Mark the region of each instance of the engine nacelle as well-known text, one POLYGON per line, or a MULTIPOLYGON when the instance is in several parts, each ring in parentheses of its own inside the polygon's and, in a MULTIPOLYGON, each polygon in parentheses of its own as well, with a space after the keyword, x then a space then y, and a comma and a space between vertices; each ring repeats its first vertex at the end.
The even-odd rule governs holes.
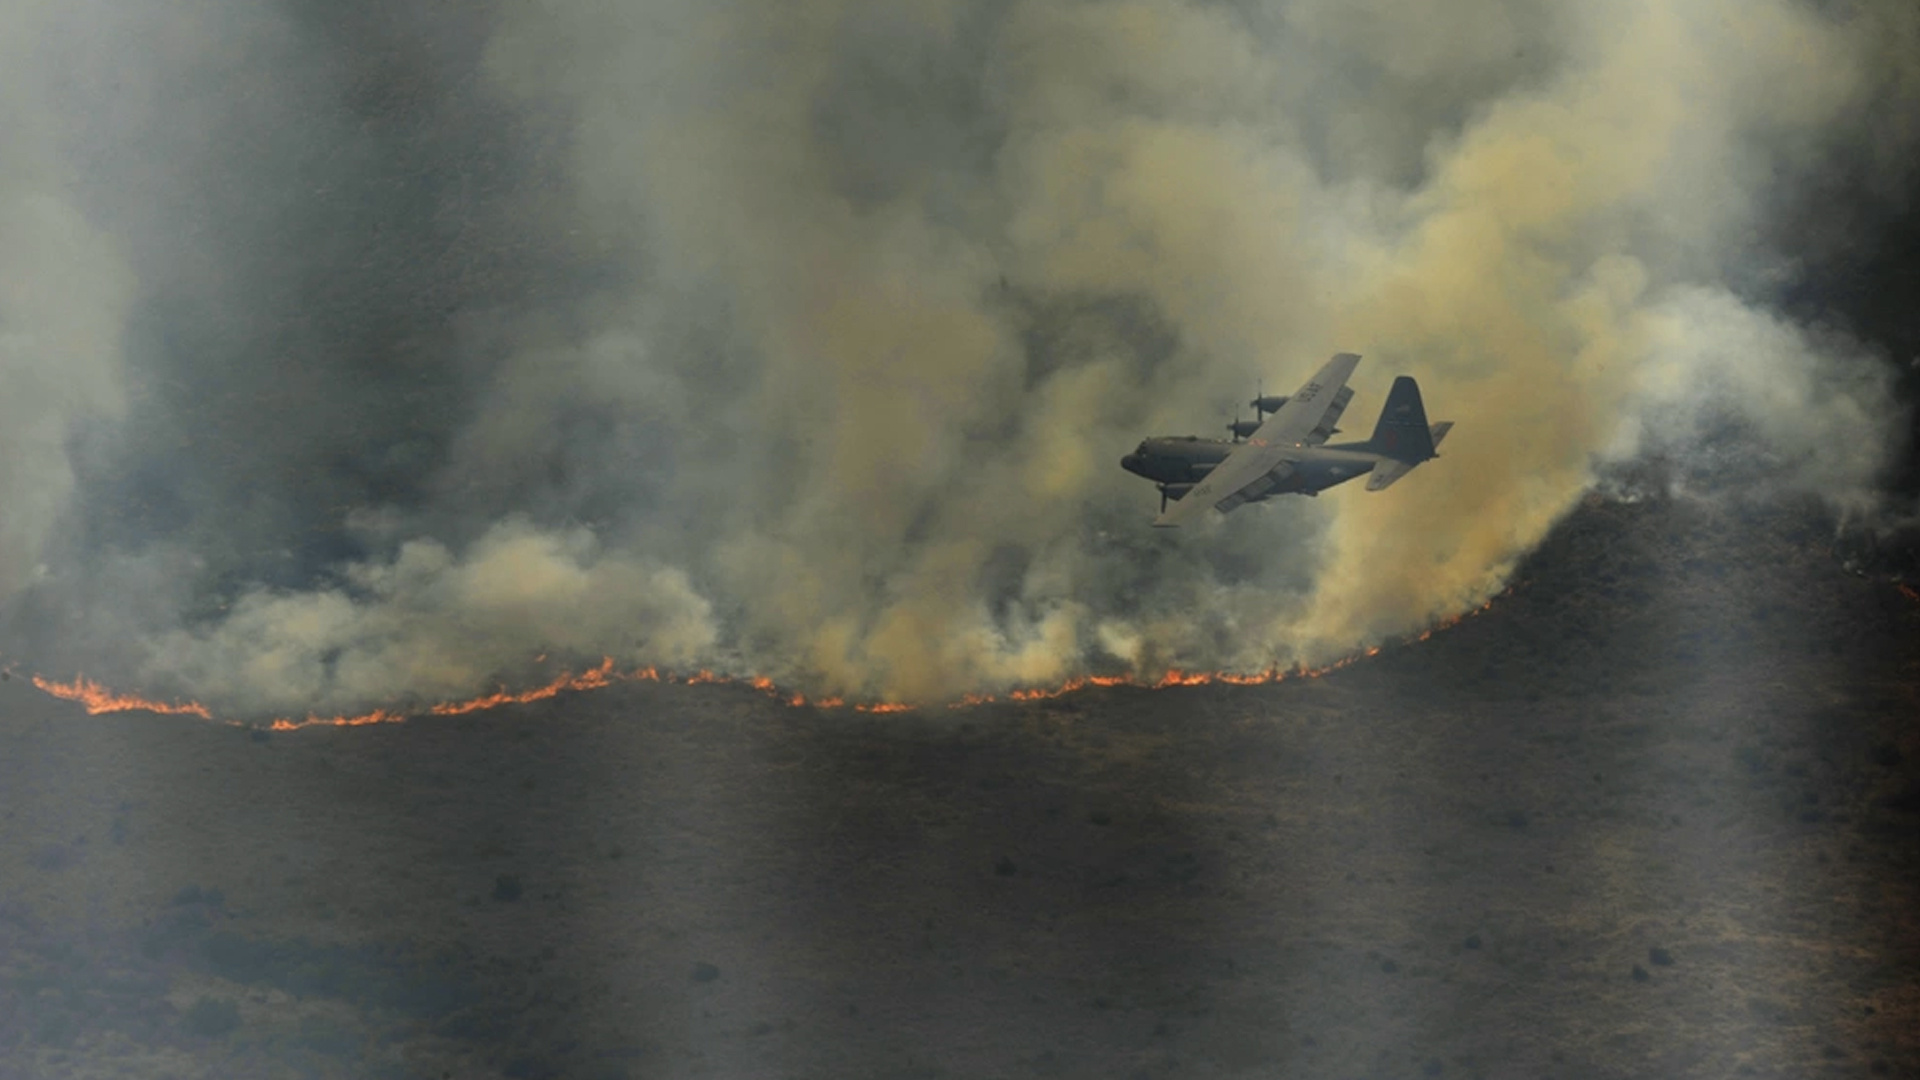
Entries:
POLYGON ((1258 397, 1250 403, 1257 411, 1264 413, 1270 413, 1278 411, 1289 399, 1290 395, 1271 395, 1258 397))
POLYGON ((1233 422, 1227 425, 1227 430, 1234 436, 1238 438, 1245 438, 1254 434, 1263 423, 1258 420, 1243 420, 1233 422))
POLYGON ((1192 490, 1195 484, 1191 483, 1168 483, 1160 485, 1160 491, 1167 500, 1178 501, 1192 490))

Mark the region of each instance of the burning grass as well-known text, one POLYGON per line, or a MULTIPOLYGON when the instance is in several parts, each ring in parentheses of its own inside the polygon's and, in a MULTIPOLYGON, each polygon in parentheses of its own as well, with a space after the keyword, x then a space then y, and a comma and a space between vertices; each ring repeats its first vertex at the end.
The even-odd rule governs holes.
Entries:
MULTIPOLYGON (((899 701, 851 702, 837 695, 813 698, 783 688, 764 675, 737 676, 704 669, 689 673, 665 672, 652 665, 621 672, 608 656, 584 671, 561 673, 542 685, 520 690, 499 689, 491 693, 414 708, 382 707, 363 713, 274 718, 264 722, 218 720, 232 726, 283 732, 318 726, 349 727, 402 722, 420 716, 458 716, 510 705, 525 704, 628 682, 745 687, 794 707, 882 714, 916 712, 921 706, 899 701)), ((1130 674, 1076 676, 1056 686, 1013 689, 1002 694, 969 694, 945 704, 947 709, 963 709, 999 703, 1029 703, 1052 700, 1091 689, 1129 688, 1153 690, 1214 685, 1257 686, 1298 678, 1316 678, 1382 653, 1378 644, 1320 667, 1271 668, 1256 672, 1168 670, 1157 677, 1130 674)), ((135 711, 217 720, 211 708, 197 701, 166 701, 113 690, 80 674, 65 683, 34 675, 31 683, 48 695, 80 703, 90 715, 135 711)), ((1443 620, 1402 643, 1420 642, 1492 607, 1491 599, 1475 610, 1443 620)))
POLYGON ((196 702, 172 703, 143 698, 135 695, 117 693, 81 675, 66 683, 58 682, 36 675, 30 680, 37 688, 52 696, 81 703, 89 714, 125 711, 144 711, 160 714, 197 716, 203 719, 212 719, 212 714, 206 707, 196 702))

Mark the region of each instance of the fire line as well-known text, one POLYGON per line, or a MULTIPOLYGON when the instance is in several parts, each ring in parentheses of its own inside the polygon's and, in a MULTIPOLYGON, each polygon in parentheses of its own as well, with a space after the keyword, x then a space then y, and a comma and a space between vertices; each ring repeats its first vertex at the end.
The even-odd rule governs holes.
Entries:
MULTIPOLYGON (((667 673, 651 665, 621 672, 608 656, 597 665, 579 672, 565 672, 542 685, 518 691, 503 688, 488 694, 415 708, 380 708, 354 715, 281 717, 258 723, 221 718, 220 723, 283 732, 318 726, 348 727, 401 722, 421 716, 458 716, 505 706, 551 699, 562 694, 600 689, 622 682, 740 686, 760 692, 791 707, 885 715, 917 711, 920 706, 892 701, 850 703, 838 695, 814 698, 783 689, 766 676, 735 676, 704 669, 686 674, 667 673)), ((1193 672, 1171 668, 1159 677, 1130 675, 1083 675, 1070 678, 1058 686, 1016 689, 1000 694, 968 694, 946 704, 947 709, 963 709, 1002 702, 1028 703, 1052 700, 1087 689, 1124 687, 1153 690, 1221 684, 1243 686, 1263 685, 1292 679, 1320 677, 1381 653, 1383 647, 1375 645, 1321 667, 1270 668, 1260 672, 1193 672)), ((217 720, 211 709, 197 701, 163 701, 115 691, 81 674, 65 683, 34 674, 32 684, 51 696, 80 703, 89 715, 134 711, 217 720)), ((1493 606, 1490 599, 1472 611, 1441 620, 1405 642, 1422 642, 1493 606)))

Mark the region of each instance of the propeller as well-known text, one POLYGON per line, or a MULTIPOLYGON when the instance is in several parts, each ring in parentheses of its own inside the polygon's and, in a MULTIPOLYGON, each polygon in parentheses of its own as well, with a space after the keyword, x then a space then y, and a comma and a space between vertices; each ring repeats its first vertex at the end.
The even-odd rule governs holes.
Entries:
POLYGON ((1256 409, 1256 418, 1251 421, 1241 420, 1242 406, 1236 404, 1233 421, 1226 426, 1232 437, 1233 442, 1238 443, 1251 436, 1261 427, 1268 412, 1275 411, 1264 407, 1269 403, 1264 394, 1263 380, 1257 382, 1257 397, 1248 403, 1256 409))
POLYGON ((1264 394, 1263 380, 1257 385, 1258 395, 1251 403, 1256 409, 1259 415, 1263 417, 1267 414, 1279 411, 1288 399, 1288 395, 1278 395, 1271 397, 1264 394))

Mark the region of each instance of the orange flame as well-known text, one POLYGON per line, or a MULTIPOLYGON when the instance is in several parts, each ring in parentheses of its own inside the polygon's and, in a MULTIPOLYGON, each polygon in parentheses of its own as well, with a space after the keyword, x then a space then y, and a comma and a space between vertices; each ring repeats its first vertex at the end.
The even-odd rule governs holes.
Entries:
POLYGON ((81 703, 89 715, 123 711, 146 711, 161 714, 198 716, 203 719, 213 719, 210 711, 198 702, 167 703, 114 692, 99 684, 79 675, 70 683, 55 682, 36 675, 31 678, 36 687, 52 696, 81 703))
MULTIPOLYGON (((892 701, 848 703, 843 697, 831 696, 811 700, 798 692, 788 693, 767 676, 734 676, 703 669, 685 676, 663 673, 652 665, 620 673, 609 656, 597 665, 576 674, 565 672, 543 685, 520 691, 501 690, 463 700, 437 703, 420 710, 377 709, 362 714, 273 719, 264 725, 272 731, 290 731, 312 726, 350 726, 402 722, 416 715, 456 716, 503 706, 551 699, 565 693, 604 688, 620 681, 739 686, 763 693, 791 707, 824 710, 848 708, 867 714, 898 714, 917 710, 915 705, 892 701)), ((1017 688, 1006 692, 1004 700, 1016 703, 1047 701, 1090 688, 1162 689, 1223 684, 1242 686, 1266 685, 1292 678, 1316 678, 1380 654, 1384 647, 1376 645, 1318 668, 1270 669, 1259 672, 1189 672, 1175 667, 1156 678, 1132 674, 1075 676, 1054 687, 1017 688)), ((140 711, 214 719, 208 707, 193 701, 170 703, 115 692, 81 676, 66 684, 33 675, 32 683, 47 694, 81 703, 89 714, 123 711, 140 711)), ((1442 619, 1409 640, 1423 642, 1469 617, 1492 609, 1492 598, 1472 611, 1442 619)), ((969 693, 946 706, 954 709, 984 706, 1002 700, 994 694, 969 693)), ((1901 583, 1901 593, 1920 603, 1920 593, 1901 583)))
POLYGON ((612 659, 608 656, 601 664, 578 675, 562 675, 543 686, 520 692, 501 691, 463 701, 434 704, 428 711, 434 715, 459 715, 509 704, 521 704, 554 697, 564 691, 598 689, 609 685, 616 676, 612 659))
POLYGON ((408 719, 405 714, 379 709, 367 713, 354 716, 337 715, 332 717, 321 717, 312 713, 300 721, 282 718, 273 720, 266 727, 273 731, 291 731, 312 726, 337 726, 346 727, 385 723, 398 723, 408 719))

